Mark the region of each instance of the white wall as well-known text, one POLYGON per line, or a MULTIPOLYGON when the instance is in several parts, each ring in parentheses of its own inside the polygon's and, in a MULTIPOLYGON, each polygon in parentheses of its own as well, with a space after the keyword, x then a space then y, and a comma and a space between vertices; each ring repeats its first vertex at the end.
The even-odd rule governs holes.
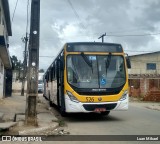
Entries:
POLYGON ((43 80, 44 73, 39 73, 38 80, 43 80))
POLYGON ((0 57, 0 99, 3 98, 3 94, 4 80, 4 66, 0 57))
POLYGON ((129 74, 160 74, 160 52, 158 53, 153 53, 141 55, 133 56, 130 57, 131 65, 131 69, 129 69, 129 74), (147 70, 146 66, 147 64, 148 63, 156 63, 156 70, 147 70))

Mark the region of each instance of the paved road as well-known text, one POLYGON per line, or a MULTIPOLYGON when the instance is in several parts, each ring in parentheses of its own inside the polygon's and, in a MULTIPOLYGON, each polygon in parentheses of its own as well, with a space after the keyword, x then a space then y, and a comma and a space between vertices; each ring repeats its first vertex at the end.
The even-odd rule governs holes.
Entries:
MULTIPOLYGON (((65 129, 69 131, 71 135, 160 135, 160 111, 148 109, 143 106, 143 105, 135 103, 130 103, 130 107, 128 111, 122 112, 124 111, 115 111, 111 112, 109 116, 103 117, 93 114, 82 114, 70 115, 66 118, 62 118, 57 111, 53 109, 54 112, 56 116, 57 116, 66 123, 66 125, 65 129)), ((47 144, 63 144, 91 144, 89 143, 96 144, 141 144, 148 143, 146 144, 154 143, 159 144, 159 140, 158 142, 154 142, 148 141, 149 142, 141 141, 131 141, 133 142, 127 141, 121 141, 117 142, 107 141, 98 142, 98 141, 93 142, 89 141, 81 142, 83 141, 74 141, 72 140, 67 142, 61 141, 44 142, 47 144)), ((31 144, 31 141, 26 143, 31 144)), ((9 144, 11 143, 6 143, 9 144)))
POLYGON ((112 111, 109 116, 107 116, 103 117, 96 114, 82 114, 70 115, 66 118, 62 118, 65 122, 66 123, 71 134, 82 135, 153 135, 155 134, 160 135, 160 111, 152 110, 142 107, 137 106, 135 103, 131 103, 128 111, 112 111))
MULTIPOLYGON (((112 111, 109 116, 107 116, 103 117, 96 114, 76 114, 74 115, 72 114, 67 117, 64 118, 60 117, 66 124, 67 129, 70 133, 72 135, 160 135, 160 111, 148 109, 138 103, 138 104, 134 103, 130 103, 130 106, 128 111, 112 111)), ((121 143, 137 143, 135 142, 118 142, 121 143)), ((136 142, 139 143, 152 143, 150 142, 136 142)), ((115 143, 113 142, 108 142, 111 143, 115 143)), ((154 143, 158 143, 160 142, 156 142, 154 143)), ((57 111, 56 114, 58 114, 57 111)), ((101 142, 104 143, 106 142, 101 142)))

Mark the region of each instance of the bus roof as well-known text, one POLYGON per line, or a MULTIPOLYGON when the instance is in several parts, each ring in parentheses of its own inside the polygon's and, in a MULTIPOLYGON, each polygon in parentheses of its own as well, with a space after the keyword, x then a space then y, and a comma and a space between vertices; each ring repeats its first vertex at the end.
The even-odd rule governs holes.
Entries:
POLYGON ((121 45, 120 44, 112 43, 108 43, 92 42, 75 42, 71 43, 65 43, 67 44, 66 51, 69 52, 109 52, 122 53, 123 51, 123 49, 121 45))
POLYGON ((105 43, 99 42, 68 42, 65 44, 101 44, 99 45, 106 44, 116 45, 120 45, 122 44, 114 43, 109 43, 103 42, 105 43))

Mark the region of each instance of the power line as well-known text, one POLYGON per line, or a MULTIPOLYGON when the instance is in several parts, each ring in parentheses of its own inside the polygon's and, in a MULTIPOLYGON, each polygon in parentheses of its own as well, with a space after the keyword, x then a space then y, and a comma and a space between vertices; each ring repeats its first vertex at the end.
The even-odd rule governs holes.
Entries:
MULTIPOLYGON (((127 50, 123 50, 126 52, 134 52, 132 53, 136 52, 156 52, 154 51, 137 51, 127 50)), ((45 55, 47 56, 38 56, 40 57, 53 58, 57 56, 49 56, 45 55)), ((148 53, 144 53, 146 54, 148 53)))
POLYGON ((18 2, 18 0, 17 0, 15 6, 12 18, 12 22, 13 22, 15 13, 17 8, 18 2))
MULTIPOLYGON (((158 33, 150 33, 138 34, 134 35, 136 34, 129 34, 125 35, 121 34, 106 34, 106 36, 113 37, 138 37, 149 36, 156 35, 160 35, 160 32, 156 32, 158 33)), ((83 37, 90 36, 95 36, 99 35, 99 33, 95 33, 91 34, 90 33, 86 34, 80 34, 69 36, 72 37, 79 36, 83 37)))
POLYGON ((111 31, 106 33, 124 33, 131 32, 140 31, 144 30, 142 31, 147 30, 147 27, 142 27, 140 28, 136 28, 126 29, 115 31, 111 31))
POLYGON ((54 56, 38 56, 41 57, 52 58, 56 57, 54 56))
POLYGON ((22 84, 21 95, 24 96, 24 92, 25 82, 25 78, 27 74, 26 72, 27 70, 27 63, 28 53, 27 49, 28 43, 28 33, 27 35, 28 29, 28 16, 29 4, 29 0, 27 0, 27 17, 26 32, 26 36, 23 38, 22 38, 25 43, 24 57, 23 66, 24 70, 23 71, 23 75, 22 84))
MULTIPOLYGON (((123 50, 126 52, 134 52, 132 53, 136 52, 152 52, 153 53, 157 51, 139 51, 127 50, 123 50)), ((52 58, 57 56, 50 56, 44 55, 46 56, 41 55, 41 56, 38 57, 45 57, 52 58)), ((146 53, 146 54, 147 54, 148 53, 146 53)))
POLYGON ((70 0, 67 0, 75 15, 80 22, 80 24, 83 29, 87 29, 86 28, 82 22, 79 15, 76 10, 72 4, 70 0))
POLYGON ((134 60, 130 59, 131 63, 133 60, 133 62, 144 63, 159 63, 160 61, 156 61, 144 60, 134 60))
POLYGON ((27 19, 26 30, 26 34, 28 31, 29 19, 29 1, 31 0, 28 0, 27 3, 27 19))
MULTIPOLYGON (((155 61, 143 60, 129 60, 132 61, 144 63, 149 62, 160 62, 160 61, 155 61)), ((52 58, 56 56, 38 56, 41 57, 52 58)))
POLYGON ((151 53, 156 51, 141 51, 129 50, 125 50, 123 51, 132 52, 151 52, 151 53))
POLYGON ((120 37, 130 37, 143 36, 149 36, 156 35, 160 35, 160 32, 156 33, 149 33, 143 34, 131 35, 133 34, 129 35, 131 34, 127 35, 107 35, 107 36, 120 37))

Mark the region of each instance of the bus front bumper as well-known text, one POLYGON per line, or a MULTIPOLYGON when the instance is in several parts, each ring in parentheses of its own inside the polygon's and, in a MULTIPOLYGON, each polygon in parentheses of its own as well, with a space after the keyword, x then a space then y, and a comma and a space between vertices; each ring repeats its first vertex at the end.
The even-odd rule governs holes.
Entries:
POLYGON ((83 112, 83 113, 96 112, 96 109, 102 109, 104 110, 105 108, 105 111, 118 110, 128 110, 128 97, 127 95, 126 99, 113 102, 109 102, 93 103, 84 103, 71 101, 71 99, 67 96, 69 95, 65 95, 65 102, 66 112, 70 113, 83 112))

